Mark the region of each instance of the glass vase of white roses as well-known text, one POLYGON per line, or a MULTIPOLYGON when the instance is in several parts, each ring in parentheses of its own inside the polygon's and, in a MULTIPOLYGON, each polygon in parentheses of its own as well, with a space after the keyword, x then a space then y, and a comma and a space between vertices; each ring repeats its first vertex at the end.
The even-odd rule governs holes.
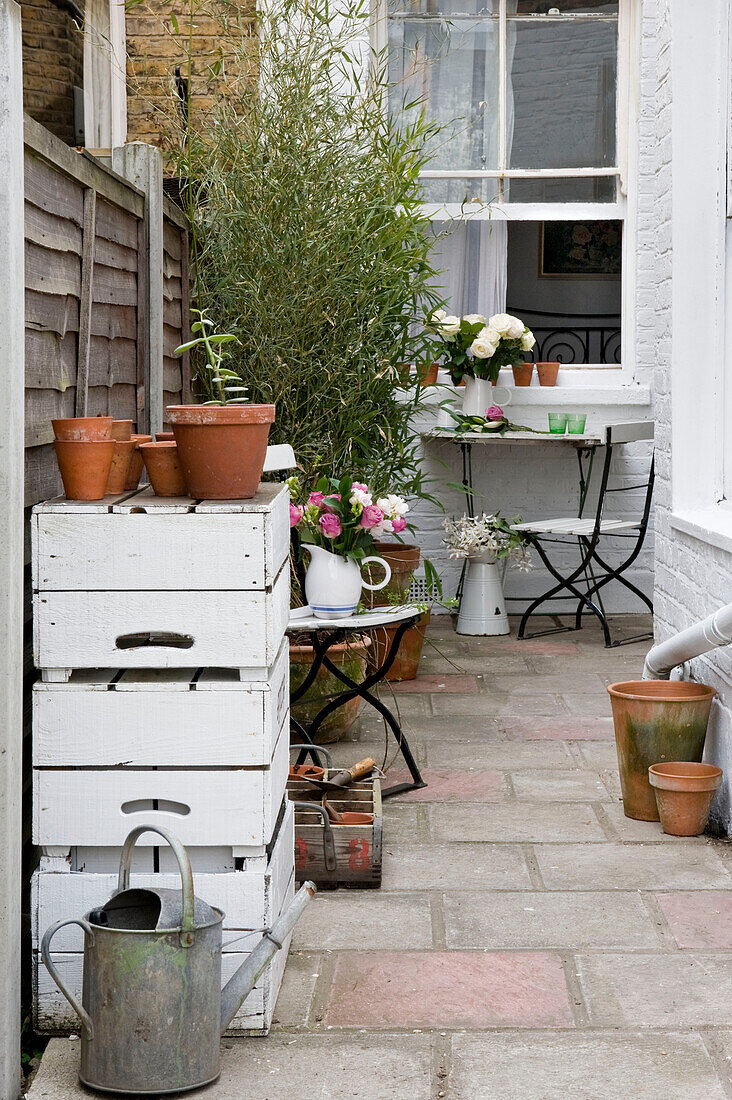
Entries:
POLYGON ((467 415, 480 415, 491 404, 489 386, 497 383, 501 367, 513 365, 523 361, 523 353, 531 351, 535 343, 533 333, 518 317, 505 313, 498 313, 487 319, 479 314, 471 314, 461 317, 446 314, 444 310, 435 310, 426 318, 426 327, 435 337, 433 352, 435 359, 447 370, 454 385, 465 382, 466 390, 463 399, 463 412, 467 415))

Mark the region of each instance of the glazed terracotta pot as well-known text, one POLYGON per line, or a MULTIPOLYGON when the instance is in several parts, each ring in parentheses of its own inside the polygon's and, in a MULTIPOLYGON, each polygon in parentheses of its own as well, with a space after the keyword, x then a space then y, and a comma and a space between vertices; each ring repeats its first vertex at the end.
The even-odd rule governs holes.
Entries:
POLYGON ((255 495, 261 478, 266 454, 270 426, 275 420, 275 405, 229 405, 225 406, 175 406, 167 408, 167 419, 171 423, 178 449, 179 458, 190 495, 196 498, 225 499, 250 499, 255 495))
POLYGON ((51 422, 54 430, 55 438, 60 441, 97 441, 110 440, 112 436, 112 417, 99 417, 84 417, 60 419, 55 419, 51 422))
MULTIPOLYGON (((374 592, 363 590, 362 601, 364 606, 370 608, 407 602, 413 575, 420 563, 421 551, 418 545, 375 540, 373 552, 388 563, 391 569, 391 578, 384 588, 374 592)), ((384 571, 378 566, 364 570, 367 579, 372 583, 381 579, 384 571)))
POLYGON ((648 778, 648 768, 653 764, 680 759, 695 762, 701 761, 711 705, 716 693, 712 687, 688 681, 649 681, 618 682, 607 687, 611 700, 624 810, 626 817, 642 820, 660 820, 656 800, 648 778))
POLYGON ((125 490, 134 490, 138 488, 143 468, 143 459, 139 447, 140 443, 150 442, 153 437, 149 435, 131 434, 131 441, 137 444, 131 456, 127 478, 125 485, 125 490))
POLYGON ((533 362, 512 365, 512 369, 515 387, 526 387, 530 386, 534 368, 533 362))
POLYGON ((652 765, 649 769, 649 780, 655 792, 662 828, 665 833, 677 836, 700 836, 706 827, 715 793, 721 784, 723 774, 721 769, 713 765, 695 762, 671 762, 652 765))
POLYGON ((555 386, 560 366, 560 362, 543 362, 536 363, 536 367, 540 385, 550 387, 555 386))
POLYGON ((115 444, 113 440, 90 441, 68 441, 56 440, 54 444, 57 460, 63 483, 66 497, 73 500, 98 500, 103 498, 113 458, 115 444))
MULTIPOLYGON (((314 681, 302 699, 291 705, 292 716, 307 729, 319 711, 332 699, 346 691, 345 686, 325 668, 321 666, 314 681)), ((336 644, 328 650, 328 659, 346 675, 357 683, 362 683, 366 677, 368 648, 372 643, 366 635, 357 640, 336 644)), ((327 744, 338 741, 345 735, 357 719, 362 702, 359 697, 355 697, 333 711, 322 724, 314 737, 316 744, 327 744)), ((290 644, 290 687, 293 692, 303 683, 313 663, 313 646, 290 644)))
POLYGON ((121 420, 113 420, 112 425, 112 438, 119 441, 130 441, 134 424, 132 420, 123 419, 121 420))
POLYGON ((128 440, 114 440, 114 453, 107 483, 105 495, 114 495, 123 493, 126 488, 128 474, 134 451, 137 447, 137 443, 130 439, 128 440))
MULTIPOLYGON (((416 679, 425 638, 426 630, 431 618, 431 611, 426 611, 421 616, 418 622, 405 631, 396 654, 394 661, 384 677, 387 682, 395 682, 416 679)), ((373 668, 380 667, 386 658, 398 628, 399 624, 395 624, 372 628, 371 633, 373 649, 370 655, 370 662, 373 668)))
POLYGON ((189 495, 178 457, 177 444, 173 441, 161 441, 156 443, 149 442, 143 443, 139 448, 154 494, 161 497, 184 497, 189 495))
POLYGON ((156 433, 155 438, 156 442, 174 441, 175 437, 173 431, 162 431, 156 433))

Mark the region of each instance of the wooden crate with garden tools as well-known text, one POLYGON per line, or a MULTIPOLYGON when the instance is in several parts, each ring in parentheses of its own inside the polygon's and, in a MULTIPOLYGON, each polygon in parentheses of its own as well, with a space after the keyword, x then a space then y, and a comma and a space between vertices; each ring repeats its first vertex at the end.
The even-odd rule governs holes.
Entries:
MULTIPOLYGON (((381 886, 383 821, 380 778, 374 774, 353 779, 340 789, 324 790, 313 782, 313 774, 324 784, 342 774, 330 767, 320 769, 306 765, 291 769, 287 785, 288 798, 295 804, 295 876, 298 883, 310 879, 321 889, 333 889, 340 886, 375 890, 381 886)), ((330 764, 329 754, 318 747, 317 752, 322 752, 330 764)), ((359 765, 350 771, 358 772, 359 765)))

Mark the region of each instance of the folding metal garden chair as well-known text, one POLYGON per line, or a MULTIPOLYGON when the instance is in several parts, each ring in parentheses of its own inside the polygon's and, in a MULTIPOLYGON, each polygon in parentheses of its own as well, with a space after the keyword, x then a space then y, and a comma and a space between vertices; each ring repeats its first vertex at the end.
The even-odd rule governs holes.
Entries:
POLYGON ((623 575, 637 558, 644 544, 650 512, 654 481, 654 457, 651 453, 647 480, 630 484, 611 485, 611 463, 615 449, 620 445, 653 439, 654 425, 650 420, 607 425, 605 429, 605 454, 600 477, 594 518, 584 518, 583 513, 590 490, 592 470, 582 485, 578 516, 534 521, 512 525, 514 530, 522 532, 535 549, 556 583, 529 604, 522 617, 518 633, 519 639, 581 629, 583 612, 588 611, 597 617, 602 627, 606 648, 652 637, 650 632, 616 641, 612 639, 600 591, 612 581, 617 581, 634 594, 653 612, 652 601, 635 585, 623 575), (549 600, 577 600, 574 626, 560 626, 526 635, 526 625, 533 614, 552 614, 538 609, 549 600), (642 514, 628 518, 608 519, 603 516, 608 494, 634 491, 645 490, 642 514), (548 557, 545 545, 572 546, 579 545, 581 561, 564 576, 548 557), (600 550, 601 543, 608 537, 632 540, 630 552, 614 567, 608 563, 604 547, 600 550))

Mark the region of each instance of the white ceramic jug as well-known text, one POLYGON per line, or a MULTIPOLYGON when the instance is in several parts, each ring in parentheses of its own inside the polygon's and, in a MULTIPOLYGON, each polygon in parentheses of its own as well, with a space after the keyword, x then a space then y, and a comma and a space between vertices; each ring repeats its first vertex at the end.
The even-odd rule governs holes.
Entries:
POLYGON ((305 595, 315 617, 325 619, 341 619, 353 615, 360 600, 362 587, 372 591, 380 590, 387 585, 391 577, 391 568, 383 558, 376 556, 365 557, 359 563, 331 553, 320 547, 310 544, 303 544, 303 549, 310 553, 312 558, 305 577, 305 595), (363 580, 360 567, 370 562, 381 564, 385 571, 385 576, 378 584, 371 584, 363 580))

